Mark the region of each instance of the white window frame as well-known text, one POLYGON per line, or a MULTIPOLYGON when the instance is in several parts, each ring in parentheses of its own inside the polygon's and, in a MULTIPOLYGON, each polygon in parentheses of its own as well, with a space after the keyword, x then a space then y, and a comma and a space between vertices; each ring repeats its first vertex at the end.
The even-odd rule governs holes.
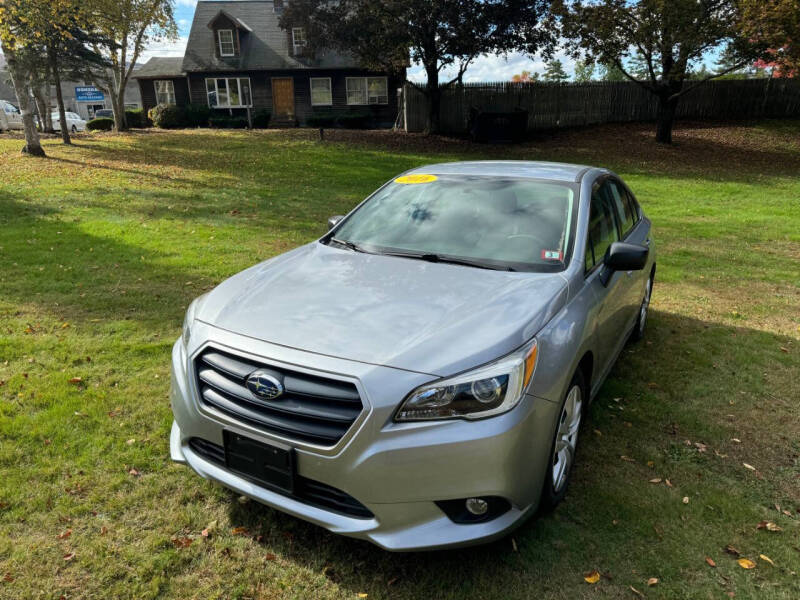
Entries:
POLYGON ((208 106, 213 109, 223 109, 244 108, 253 107, 253 91, 251 81, 249 77, 219 77, 217 78, 206 78, 206 94, 208 106), (227 92, 227 103, 223 105, 219 103, 219 94, 217 84, 217 79, 222 79, 226 80, 227 92), (240 104, 230 104, 230 91, 233 83, 236 83, 240 104), (250 102, 247 104, 243 103, 243 89, 242 82, 247 81, 250 97, 250 102), (213 82, 213 91, 217 99, 217 104, 212 106, 210 102, 209 94, 212 90, 209 86, 209 82, 213 82))
POLYGON ((292 38, 293 52, 295 55, 299 54, 303 52, 307 45, 306 31, 304 27, 293 27, 291 31, 292 33, 292 38), (301 32, 300 36, 297 32, 301 32))
POLYGON ((346 96, 347 104, 351 106, 374 105, 388 105, 389 99, 388 78, 385 76, 379 76, 375 77, 346 77, 346 96), (385 101, 381 101, 381 96, 370 96, 369 87, 370 80, 375 80, 380 79, 384 81, 384 85, 386 89, 385 101), (363 81, 363 87, 364 91, 362 97, 362 101, 358 102, 351 102, 350 97, 350 91, 351 81, 358 80, 363 81))
POLYGON ((221 57, 231 57, 235 56, 236 50, 236 46, 234 36, 234 31, 231 29, 218 29, 217 32, 217 41, 221 57), (223 42, 222 35, 224 33, 230 34, 230 40, 231 52, 227 54, 224 50, 224 44, 228 43, 227 41, 223 42))
POLYGON ((154 89, 156 97, 156 103, 159 104, 176 105, 176 101, 174 87, 174 81, 166 79, 168 80, 154 80, 154 89), (165 91, 159 93, 159 84, 163 83, 168 84, 165 91), (162 94, 166 94, 167 98, 167 102, 163 103, 159 101, 159 96, 162 94))
POLYGON ((311 104, 313 106, 332 106, 333 102, 332 87, 332 79, 329 77, 313 77, 309 79, 309 85, 311 104), (328 89, 328 102, 314 102, 314 94, 313 83, 316 81, 327 81, 328 89))

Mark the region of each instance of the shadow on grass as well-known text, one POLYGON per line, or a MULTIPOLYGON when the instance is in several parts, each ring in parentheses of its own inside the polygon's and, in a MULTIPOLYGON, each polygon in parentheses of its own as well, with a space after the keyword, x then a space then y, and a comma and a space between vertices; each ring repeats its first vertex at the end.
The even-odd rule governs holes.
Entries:
POLYGON ((790 398, 800 396, 800 386, 795 377, 800 360, 779 350, 794 340, 759 331, 705 322, 675 314, 653 311, 645 342, 627 346, 593 404, 582 431, 582 442, 567 499, 554 513, 533 517, 504 539, 483 546, 443 551, 391 554, 363 541, 345 538, 252 501, 241 505, 230 493, 230 522, 260 536, 264 552, 275 552, 294 565, 320 572, 350 592, 379 597, 572 597, 552 574, 573 573, 572 588, 582 585, 581 573, 596 567, 609 577, 605 586, 628 598, 630 573, 662 573, 664 577, 687 578, 686 573, 697 569, 693 585, 699 580, 711 587, 718 585, 701 560, 686 564, 686 548, 722 548, 738 536, 744 523, 757 523, 758 506, 788 502, 800 492, 800 466, 787 441, 800 435, 797 421, 785 423, 778 431, 769 424, 793 414, 790 398), (771 466, 756 478, 739 466, 744 459, 771 466), (707 506, 697 506, 695 514, 680 501, 682 495, 701 494, 707 506), (743 439, 759 441, 746 456, 730 439, 733 431, 743 439), (648 484, 654 470, 674 479, 673 489, 648 484), (701 440, 710 448, 703 454, 684 440, 701 440), (726 517, 708 523, 707 508, 726 517), (772 369, 772 378, 764 379, 763 370, 772 369), (632 456, 634 463, 620 460, 620 455, 632 456))

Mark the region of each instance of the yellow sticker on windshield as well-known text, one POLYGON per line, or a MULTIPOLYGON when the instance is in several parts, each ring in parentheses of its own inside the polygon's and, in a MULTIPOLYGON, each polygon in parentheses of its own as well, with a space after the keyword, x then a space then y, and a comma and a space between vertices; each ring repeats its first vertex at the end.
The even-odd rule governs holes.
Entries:
POLYGON ((412 175, 407 175, 396 178, 394 181, 399 184, 421 184, 433 182, 437 180, 437 176, 428 174, 410 174, 412 175))

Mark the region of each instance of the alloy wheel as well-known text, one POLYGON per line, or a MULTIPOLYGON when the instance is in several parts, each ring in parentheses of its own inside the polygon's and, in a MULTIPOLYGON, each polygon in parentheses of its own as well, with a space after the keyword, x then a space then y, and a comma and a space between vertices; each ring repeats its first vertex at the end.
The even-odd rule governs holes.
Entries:
POLYGON ((639 323, 639 330, 640 336, 644 331, 651 297, 652 283, 652 278, 649 278, 646 285, 645 296, 642 303, 640 310, 639 323))
POLYGON ((560 419, 554 447, 552 473, 554 493, 558 493, 563 487, 567 480, 574 459, 581 420, 583 404, 581 387, 574 384, 567 395, 560 419))

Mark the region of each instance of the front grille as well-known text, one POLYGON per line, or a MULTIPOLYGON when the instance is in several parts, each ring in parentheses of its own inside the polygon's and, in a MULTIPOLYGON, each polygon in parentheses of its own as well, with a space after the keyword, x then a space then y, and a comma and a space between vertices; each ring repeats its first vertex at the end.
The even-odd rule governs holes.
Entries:
MULTIPOLYGON (((373 518, 373 513, 356 499, 342 491, 326 484, 297 475, 295 479, 295 490, 291 497, 305 503, 334 512, 348 516, 366 519, 373 518)), ((189 447, 197 454, 204 458, 221 466, 225 466, 225 453, 223 447, 208 441, 198 438, 190 438, 189 447)))
POLYGON ((351 383, 308 374, 265 364, 211 348, 206 350, 195 359, 195 367, 200 398, 203 403, 225 414, 253 425, 267 432, 288 438, 328 446, 332 446, 342 438, 361 412, 363 407, 357 388, 351 383), (256 370, 264 370, 282 382, 285 390, 279 397, 267 402, 258 401, 252 396, 245 383, 248 376, 256 370))

